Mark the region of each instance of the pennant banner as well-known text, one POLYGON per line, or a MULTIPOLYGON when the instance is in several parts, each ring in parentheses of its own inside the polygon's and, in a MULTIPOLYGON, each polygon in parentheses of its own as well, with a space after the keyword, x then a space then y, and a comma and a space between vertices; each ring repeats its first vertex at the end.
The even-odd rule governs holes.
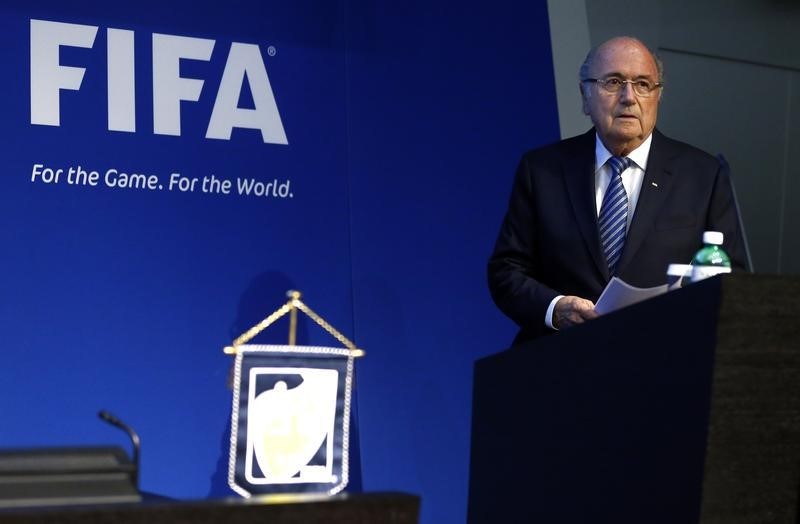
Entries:
POLYGON ((348 459, 350 403, 354 356, 350 350, 341 348, 270 345, 243 345, 237 347, 235 367, 228 482, 231 488, 242 496, 289 493, 323 493, 334 494, 344 489, 348 481, 348 459))

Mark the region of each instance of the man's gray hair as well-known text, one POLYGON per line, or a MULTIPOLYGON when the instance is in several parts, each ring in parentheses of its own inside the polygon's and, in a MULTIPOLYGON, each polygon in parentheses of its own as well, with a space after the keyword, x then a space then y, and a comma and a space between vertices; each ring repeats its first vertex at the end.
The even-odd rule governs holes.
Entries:
MULTIPOLYGON (((579 81, 582 82, 590 77, 589 70, 599 48, 608 42, 606 41, 592 48, 588 53, 579 70, 579 81)), ((629 36, 616 37, 619 38, 623 38, 632 40, 637 42, 643 46, 650 53, 654 60, 657 68, 658 76, 658 82, 663 84, 664 78, 664 72, 663 63, 660 57, 642 41, 637 38, 629 36)))

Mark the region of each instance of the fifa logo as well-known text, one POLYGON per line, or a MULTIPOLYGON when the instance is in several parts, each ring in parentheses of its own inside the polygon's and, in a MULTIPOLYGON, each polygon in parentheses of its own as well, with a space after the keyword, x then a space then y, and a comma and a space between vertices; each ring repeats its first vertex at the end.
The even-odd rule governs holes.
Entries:
MULTIPOLYGON (((287 145, 288 142, 259 45, 233 42, 230 47, 205 134, 206 139, 230 140, 233 128, 259 129, 264 143, 287 145), (253 98, 254 108, 238 108, 239 96, 246 81, 253 98)), ((92 49, 98 30, 97 26, 30 19, 30 80, 31 124, 60 127, 62 91, 80 91, 87 68, 63 65, 60 60, 61 49, 66 47, 92 49)), ((153 134, 181 136, 181 102, 198 102, 205 82, 203 79, 181 76, 181 61, 209 61, 216 42, 210 39, 154 33, 152 37, 152 76, 153 134)), ((136 132, 135 31, 107 28, 106 33, 108 131, 136 132)))
POLYGON ((333 369, 277 367, 256 367, 249 370, 248 421, 245 463, 245 476, 249 483, 260 484, 336 483, 337 479, 333 472, 334 427, 336 419, 337 395, 339 372, 333 369))

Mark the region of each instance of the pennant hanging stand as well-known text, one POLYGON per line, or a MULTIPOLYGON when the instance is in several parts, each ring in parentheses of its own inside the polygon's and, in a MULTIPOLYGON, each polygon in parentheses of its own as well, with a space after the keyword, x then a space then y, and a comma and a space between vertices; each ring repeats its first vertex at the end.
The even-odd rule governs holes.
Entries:
POLYGON ((365 353, 356 347, 354 343, 342 334, 300 300, 302 293, 295 290, 288 290, 287 294, 288 300, 285 304, 234 340, 231 345, 224 348, 226 354, 235 355, 240 345, 245 344, 264 330, 288 313, 290 317, 290 322, 288 340, 288 345, 292 346, 296 345, 297 311, 300 310, 326 331, 339 341, 353 353, 353 357, 362 357, 365 353))

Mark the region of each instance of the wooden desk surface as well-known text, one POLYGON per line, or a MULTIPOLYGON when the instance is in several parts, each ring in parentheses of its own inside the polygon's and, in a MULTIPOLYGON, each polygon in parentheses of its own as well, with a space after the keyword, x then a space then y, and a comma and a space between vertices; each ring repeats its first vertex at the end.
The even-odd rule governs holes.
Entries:
POLYGON ((0 524, 186 524, 222 523, 231 524, 269 523, 274 524, 318 524, 327 523, 370 524, 418 524, 420 497, 403 493, 370 493, 365 494, 343 494, 325 498, 315 497, 282 502, 253 499, 246 500, 237 498, 198 501, 146 502, 139 504, 84 506, 76 507, 12 509, 0 511, 0 524))

